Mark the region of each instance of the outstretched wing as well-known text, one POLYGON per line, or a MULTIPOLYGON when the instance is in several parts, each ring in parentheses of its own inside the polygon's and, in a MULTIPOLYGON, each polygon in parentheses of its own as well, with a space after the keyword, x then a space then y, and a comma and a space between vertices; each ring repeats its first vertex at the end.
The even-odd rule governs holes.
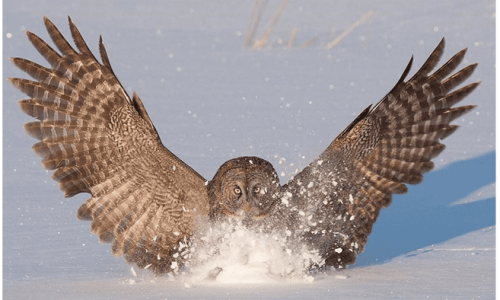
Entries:
POLYGON ((477 64, 470 65, 450 76, 451 72, 459 65, 465 55, 466 49, 459 52, 436 71, 428 75, 437 64, 443 54, 445 43, 443 39, 417 73, 410 80, 404 81, 412 64, 411 60, 397 84, 374 108, 368 107, 338 136, 320 156, 297 175, 284 188, 284 197, 281 204, 281 210, 288 210, 295 220, 293 225, 300 233, 299 237, 318 249, 328 264, 340 268, 355 262, 358 253, 362 252, 381 208, 386 207, 391 203, 392 195, 406 193, 407 189, 406 184, 417 184, 422 181, 423 173, 430 171, 434 165, 431 159, 441 153, 445 147, 440 141, 452 134, 459 126, 449 124, 455 119, 471 110, 474 106, 452 107, 477 87, 479 82, 472 83, 454 91, 453 90, 472 74, 477 64))
POLYGON ((135 93, 131 100, 114 74, 101 39, 99 45, 103 64, 99 63, 89 49, 74 23, 69 19, 70 28, 77 50, 70 45, 50 20, 44 18, 45 25, 51 37, 61 54, 51 48, 47 43, 31 32, 27 32, 28 38, 41 55, 50 63, 51 69, 21 58, 11 58, 14 64, 36 80, 10 78, 11 83, 31 98, 20 101, 21 109, 27 114, 39 120, 25 125, 26 132, 40 141, 32 149, 43 158, 42 164, 45 168, 55 170, 52 177, 60 183, 60 187, 67 198, 84 191, 93 195, 78 210, 77 217, 82 220, 91 220, 91 231, 99 236, 100 242, 112 242, 112 252, 116 255, 123 255, 128 262, 132 262, 143 268, 149 268, 156 273, 170 272, 180 267, 186 255, 185 248, 189 238, 196 228, 196 219, 208 217, 208 200, 205 179, 164 147, 140 99, 135 93))

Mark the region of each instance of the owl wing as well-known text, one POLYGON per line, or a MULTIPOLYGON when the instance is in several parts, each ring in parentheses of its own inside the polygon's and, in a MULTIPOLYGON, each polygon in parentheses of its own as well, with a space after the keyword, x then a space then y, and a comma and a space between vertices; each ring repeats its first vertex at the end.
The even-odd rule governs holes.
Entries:
POLYGON ((22 58, 11 58, 14 64, 36 80, 11 78, 10 82, 31 98, 20 101, 21 110, 38 120, 25 125, 26 132, 41 141, 33 145, 33 150, 43 158, 42 165, 47 169, 55 170, 52 178, 58 181, 67 198, 84 191, 93 195, 78 210, 77 217, 82 220, 91 220, 91 231, 99 236, 100 241, 112 243, 112 252, 116 255, 123 255, 127 261, 157 273, 165 273, 180 267, 185 257, 189 237, 196 229, 196 220, 208 217, 208 197, 204 178, 164 147, 140 99, 135 93, 131 100, 113 72, 101 38, 99 46, 103 64, 99 63, 89 49, 74 23, 69 19, 70 28, 77 50, 70 45, 50 20, 43 18, 50 36, 62 55, 51 48, 47 43, 31 32, 27 32, 28 38, 41 55, 49 62, 52 68, 47 68, 22 58))
POLYGON ((319 157, 305 168, 284 186, 284 195, 279 206, 278 212, 288 211, 288 215, 293 216, 292 226, 300 233, 296 238, 303 239, 319 251, 328 264, 340 268, 355 262, 358 253, 362 252, 381 209, 388 206, 391 202, 393 194, 402 194, 407 192, 406 184, 418 184, 423 180, 423 173, 432 170, 434 165, 431 160, 446 148, 440 141, 452 134, 459 126, 449 124, 455 119, 471 110, 474 106, 452 107, 478 87, 479 81, 451 91, 472 74, 477 64, 470 65, 450 76, 463 59, 466 49, 459 52, 436 71, 428 75, 437 64, 443 54, 445 43, 443 39, 420 69, 411 79, 404 81, 412 64, 411 60, 400 79, 391 91, 374 107, 369 106, 349 125, 340 134, 319 157))

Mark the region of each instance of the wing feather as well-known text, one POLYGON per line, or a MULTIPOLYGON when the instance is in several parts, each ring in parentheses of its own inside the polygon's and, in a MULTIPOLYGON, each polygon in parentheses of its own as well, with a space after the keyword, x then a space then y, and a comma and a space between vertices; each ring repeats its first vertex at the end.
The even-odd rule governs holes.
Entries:
POLYGON ((208 218, 208 197, 204 178, 163 146, 142 102, 137 94, 131 99, 115 76, 101 38, 99 42, 99 48, 103 64, 99 63, 88 47, 73 21, 69 19, 70 30, 76 47, 76 51, 51 21, 44 17, 46 28, 59 53, 33 33, 27 32, 28 39, 52 67, 48 68, 22 58, 11 58, 14 64, 31 76, 34 80, 11 78, 10 82, 30 98, 20 101, 20 108, 27 114, 39 120, 25 124, 26 132, 40 141, 33 146, 34 152, 43 157, 42 164, 45 168, 55 170, 53 177, 67 197, 83 192, 90 193, 92 197, 82 204, 77 213, 78 219, 91 221, 91 231, 99 237, 100 241, 112 243, 112 250, 115 255, 123 255, 127 261, 149 268, 158 274, 176 270, 184 261, 183 255, 175 255, 180 249, 180 243, 185 246, 196 228, 196 220, 208 218))
POLYGON ((321 155, 284 186, 284 191, 292 196, 289 207, 285 205, 277 206, 279 211, 288 209, 291 215, 296 211, 302 211, 302 220, 291 226, 299 226, 304 233, 293 238, 304 239, 312 246, 318 249, 328 264, 341 268, 355 262, 358 253, 362 252, 381 209, 391 203, 393 194, 407 193, 406 184, 419 184, 423 179, 423 174, 433 169, 434 165, 431 160, 442 152, 445 147, 440 141, 454 132, 459 126, 450 124, 454 120, 473 109, 472 105, 452 107, 478 87, 479 82, 472 83, 453 91, 452 90, 464 82, 473 72, 478 64, 472 64, 452 74, 464 58, 466 49, 460 51, 430 75, 444 53, 445 42, 443 38, 422 66, 411 79, 404 81, 412 63, 412 59, 397 84, 372 110, 369 106, 337 137, 321 155), (313 181, 320 189, 312 189, 304 193, 304 185, 313 181))

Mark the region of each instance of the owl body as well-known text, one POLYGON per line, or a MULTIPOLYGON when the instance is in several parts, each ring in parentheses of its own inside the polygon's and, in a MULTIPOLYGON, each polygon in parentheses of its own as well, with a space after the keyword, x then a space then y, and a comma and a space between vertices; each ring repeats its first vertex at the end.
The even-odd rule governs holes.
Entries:
POLYGON ((179 271, 190 258, 197 233, 217 223, 233 220, 261 232, 279 232, 286 238, 288 246, 301 245, 318 252, 326 264, 340 269, 354 263, 358 254, 362 252, 381 209, 390 205, 393 194, 407 193, 406 184, 420 184, 424 173, 434 168, 431 160, 444 150, 443 140, 458 128, 452 121, 471 110, 475 106, 453 106, 478 87, 479 81, 456 88, 473 73, 476 63, 452 73, 466 55, 463 49, 432 73, 444 51, 444 38, 424 64, 410 79, 406 80, 412 64, 412 59, 396 84, 388 94, 373 107, 369 106, 336 137, 323 153, 283 186, 272 164, 258 157, 242 157, 229 160, 220 167, 212 179, 208 181, 164 146, 139 96, 129 97, 112 69, 102 39, 98 42, 102 63, 92 54, 74 23, 69 19, 70 28, 76 49, 68 42, 51 21, 45 18, 44 23, 58 52, 33 33, 27 32, 28 38, 51 66, 46 67, 22 58, 12 58, 12 62, 35 80, 11 78, 10 82, 30 98, 20 101, 21 110, 37 120, 25 125, 26 132, 40 141, 32 149, 43 158, 41 165, 54 171, 53 175, 67 198, 82 192, 92 195, 78 210, 77 218, 91 221, 91 230, 103 242, 109 242, 113 253, 157 274, 179 271))

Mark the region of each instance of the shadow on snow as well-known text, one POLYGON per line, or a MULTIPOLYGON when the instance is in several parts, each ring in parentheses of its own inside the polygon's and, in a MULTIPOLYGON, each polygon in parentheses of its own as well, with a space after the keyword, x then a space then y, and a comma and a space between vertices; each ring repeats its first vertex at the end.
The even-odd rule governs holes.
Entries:
POLYGON ((484 186, 495 182, 495 151, 470 160, 455 163, 445 168, 426 174, 422 184, 415 186, 409 186, 409 192, 404 195, 395 195, 391 205, 386 209, 382 210, 365 247, 365 252, 360 255, 356 263, 357 267, 382 263, 401 255, 433 244, 441 243, 458 236, 490 226, 495 225, 495 197, 465 204, 451 205, 451 204, 484 186))

